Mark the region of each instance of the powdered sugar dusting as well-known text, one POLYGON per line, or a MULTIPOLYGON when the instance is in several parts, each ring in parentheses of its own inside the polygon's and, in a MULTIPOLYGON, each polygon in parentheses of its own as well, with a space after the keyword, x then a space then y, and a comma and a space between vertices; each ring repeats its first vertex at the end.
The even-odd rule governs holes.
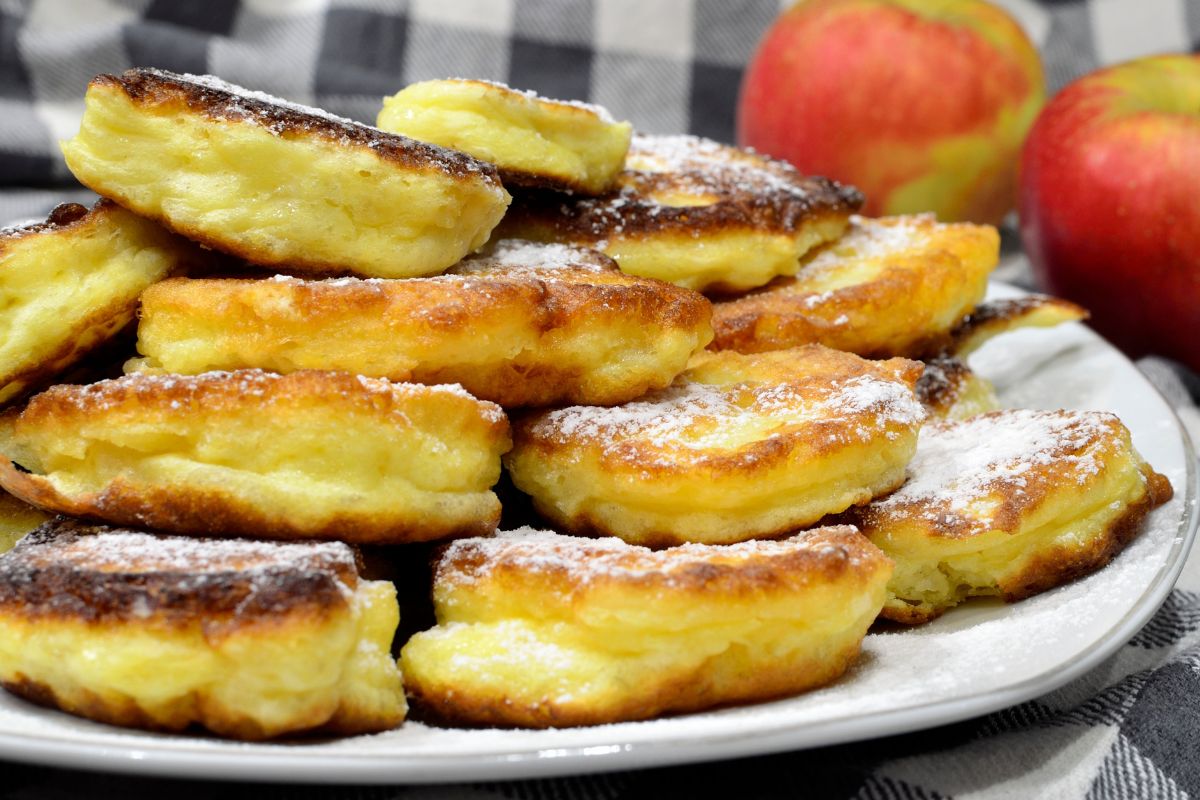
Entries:
MULTIPOLYGON (((194 403, 210 403, 220 398, 232 397, 239 401, 269 402, 271 398, 304 395, 325 400, 336 398, 353 401, 357 398, 370 401, 371 396, 383 398, 396 419, 408 423, 403 409, 408 402, 432 395, 450 396, 470 401, 488 422, 497 423, 506 419, 501 406, 477 399, 458 384, 429 385, 410 383, 395 383, 383 378, 374 378, 342 372, 307 370, 284 375, 257 369, 231 371, 212 371, 190 376, 170 374, 136 373, 87 385, 63 385, 54 387, 32 399, 31 407, 52 403, 65 405, 81 412, 100 413, 115 408, 133 396, 146 406, 191 415, 194 403)), ((381 405, 372 401, 372 407, 384 412, 381 405)))
POLYGON ((996 504, 988 495, 994 492, 1018 498, 1030 488, 1030 482, 1036 471, 1050 469, 1054 483, 1074 482, 1084 486, 1106 466, 1097 456, 1097 446, 1109 439, 1120 424, 1114 415, 1103 412, 1008 410, 978 415, 965 421, 931 423, 921 431, 916 455, 908 467, 908 480, 899 490, 869 506, 871 511, 885 514, 895 509, 924 509, 920 513, 947 526, 987 527, 988 523, 975 517, 996 504))
POLYGON ((525 272, 542 273, 566 270, 582 270, 590 272, 617 271, 617 265, 613 260, 595 250, 558 243, 543 243, 513 239, 498 242, 490 253, 465 259, 451 269, 454 274, 465 275, 498 272, 525 272))
POLYGON ((349 546, 340 542, 308 542, 298 543, 268 542, 238 539, 209 539, 161 536, 136 531, 109 529, 104 532, 75 537, 62 546, 53 545, 54 558, 57 563, 68 563, 104 572, 119 571, 125 573, 171 572, 198 575, 232 571, 261 572, 285 565, 297 569, 336 564, 347 570, 354 571, 354 554, 349 546))
POLYGON ((874 551, 862 546, 855 529, 850 526, 836 526, 803 531, 785 539, 748 541, 729 545, 686 544, 656 551, 615 538, 588 539, 525 527, 516 530, 499 532, 491 537, 457 540, 447 547, 440 562, 439 580, 449 578, 460 584, 468 584, 485 577, 498 568, 532 574, 555 574, 565 576, 572 587, 584 587, 593 582, 644 582, 648 580, 669 586, 680 582, 700 565, 742 566, 807 553, 820 558, 847 563, 857 563, 874 551))
POLYGON ((211 75, 178 74, 156 69, 134 69, 126 72, 119 80, 135 83, 148 80, 179 90, 179 84, 185 84, 212 94, 206 100, 210 105, 219 106, 223 113, 233 115, 246 122, 259 125, 278 137, 289 130, 304 129, 326 136, 337 136, 342 146, 361 145, 379 154, 435 166, 451 175, 474 173, 477 178, 486 180, 500 190, 498 175, 492 166, 462 153, 390 133, 330 113, 321 109, 292 102, 263 92, 246 89, 211 75))
POLYGON ((924 246, 929 240, 929 227, 938 224, 932 214, 913 215, 879 219, 871 219, 856 215, 850 216, 850 230, 839 239, 823 248, 803 266, 802 276, 815 277, 826 272, 844 269, 848 259, 874 260, 902 255, 907 251, 924 246))
POLYGON ((760 429, 766 417, 769 429, 761 439, 821 424, 821 435, 835 442, 867 441, 878 436, 896 435, 887 428, 918 425, 926 416, 923 408, 907 385, 867 374, 818 386, 782 383, 741 383, 723 387, 683 379, 639 401, 612 407, 575 406, 548 412, 530 427, 531 435, 565 444, 599 443, 605 455, 618 455, 629 444, 635 442, 639 456, 648 463, 672 464, 672 453, 679 448, 698 451, 727 451, 730 431, 760 429))

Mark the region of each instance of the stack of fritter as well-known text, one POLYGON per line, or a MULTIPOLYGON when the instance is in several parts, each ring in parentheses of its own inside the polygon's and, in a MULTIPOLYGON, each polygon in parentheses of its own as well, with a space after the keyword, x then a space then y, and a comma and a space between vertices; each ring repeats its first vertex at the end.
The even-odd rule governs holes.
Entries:
POLYGON ((751 152, 692 137, 639 135, 595 106, 547 99, 482 80, 416 83, 386 101, 375 129, 206 78, 135 69, 92 81, 80 134, 62 146, 71 171, 104 198, 95 208, 59 207, 45 224, 5 232, 0 250, 0 436, 0 528, 11 539, 44 522, 0 559, 0 681, 14 693, 102 721, 174 731, 194 725, 249 740, 308 731, 362 733, 400 725, 410 698, 426 722, 550 727, 629 720, 794 694, 840 677, 877 616, 912 623, 930 619, 973 593, 1019 598, 1103 566, 1172 490, 1133 450, 1127 430, 1110 414, 995 411, 995 394, 962 360, 985 339, 1008 328, 1078 319, 1083 310, 1047 297, 981 305, 999 243, 994 229, 922 218, 861 219, 859 192, 751 152), (537 511, 523 521, 552 530, 499 532, 501 468, 537 511), (437 624, 397 642, 397 590, 433 606, 437 624), (433 551, 433 591, 363 577, 378 571, 402 576, 440 540, 456 540, 433 551), (135 358, 122 345, 140 300, 135 358), (114 360, 129 374, 100 380, 114 360))

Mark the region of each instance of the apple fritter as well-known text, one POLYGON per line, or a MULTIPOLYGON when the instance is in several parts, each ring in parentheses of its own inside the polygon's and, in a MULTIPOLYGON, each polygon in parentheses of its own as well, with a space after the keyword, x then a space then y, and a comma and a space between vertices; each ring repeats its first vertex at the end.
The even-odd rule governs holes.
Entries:
POLYGON ((870 357, 920 357, 938 352, 946 345, 949 333, 984 297, 988 276, 998 262, 999 236, 991 226, 938 223, 930 214, 876 219, 853 217, 847 235, 805 257, 795 277, 783 278, 755 293, 714 304, 714 348, 758 353, 812 342, 870 357))
POLYGON ((255 741, 299 732, 355 734, 393 729, 405 719, 406 703, 401 674, 389 650, 400 617, 392 584, 360 580, 351 548, 341 543, 273 543, 238 540, 200 540, 83 524, 61 518, 36 530, 0 558, 0 684, 15 695, 83 717, 121 726, 178 731, 195 724, 224 736, 255 741))
POLYGON ((617 190, 600 197, 567 197, 551 192, 519 193, 500 228, 506 236, 591 246, 613 257, 626 273, 667 281, 693 290, 740 291, 763 285, 777 276, 796 274, 800 256, 814 246, 838 238, 846 228, 850 214, 861 206, 862 196, 855 190, 823 178, 803 176, 789 165, 755 153, 691 136, 655 136, 638 134, 633 137, 623 172, 617 176, 617 190))
POLYGON ((992 300, 979 304, 951 333, 948 349, 958 358, 965 358, 977 350, 985 343, 996 336, 1022 328, 1043 328, 1086 319, 1089 312, 1076 304, 1066 300, 1046 295, 1031 294, 1021 297, 992 300))
POLYGON ((0 489, 0 553, 8 552, 18 540, 50 519, 51 515, 14 497, 0 489))
POLYGON ((429 719, 463 725, 546 727, 602 724, 787 696, 830 682, 843 673, 856 657, 864 634, 883 603, 891 562, 852 528, 843 525, 802 532, 784 540, 748 542, 729 546, 688 545, 655 551, 611 539, 589 540, 526 529, 486 538, 460 540, 448 546, 435 566, 434 597, 438 626, 410 638, 400 655, 414 709, 429 719))
POLYGON ((0 405, 52 379, 123 329, 133 320, 141 291, 179 267, 207 258, 197 247, 152 222, 140 218, 109 201, 100 201, 90 211, 79 204, 63 204, 54 209, 45 223, 0 231, 0 405))
POLYGON ((463 152, 496 166, 506 186, 539 187, 596 194, 609 190, 624 163, 633 127, 627 122, 617 122, 604 108, 575 101, 554 100, 494 82, 481 80, 451 79, 416 82, 385 100, 376 122, 380 129, 463 152))
POLYGON ((912 391, 922 365, 901 358, 877 363, 815 345, 763 354, 701 353, 673 385, 634 402, 610 408, 579 406, 530 413, 514 421, 514 447, 504 461, 515 486, 532 496, 536 510, 565 530, 577 534, 616 536, 633 543, 658 546, 689 542, 721 544, 784 534, 898 487, 914 450, 924 411, 912 391))
POLYGON ((941 354, 925 358, 925 370, 917 384, 917 394, 932 418, 964 419, 982 412, 998 409, 1000 405, 990 381, 975 373, 967 364, 966 357, 995 336, 1026 327, 1049 327, 1086 318, 1087 312, 1075 304, 1056 298, 1037 294, 1020 297, 986 301, 978 305, 950 334, 946 349, 941 354))
POLYGON ((1009 410, 985 413, 964 421, 929 423, 923 428, 907 482, 899 490, 845 516, 897 563, 882 617, 909 624, 928 621, 971 596, 998 596, 1013 602, 1089 573, 1107 564, 1138 532, 1145 514, 1173 496, 1171 484, 1142 460, 1132 445, 1129 432, 1115 415, 1100 412, 1009 410))
POLYGON ((499 500, 490 489, 500 475, 500 454, 509 447, 508 423, 498 406, 471 398, 460 387, 399 384, 337 372, 303 371, 284 376, 250 370, 190 377, 135 375, 84 386, 58 386, 33 397, 25 409, 0 416, 0 484, 14 495, 42 508, 75 516, 177 533, 279 539, 319 538, 358 542, 395 543, 482 534, 494 530, 500 514, 499 500))
POLYGON ((203 76, 179 75, 152 69, 134 69, 117 76, 100 74, 89 85, 80 133, 61 146, 69 168, 89 188, 210 247, 258 264, 298 271, 400 277, 438 273, 484 243, 510 201, 493 167, 468 156, 405 138, 203 76))
POLYGON ((262 368, 285 373, 308 368, 333 369, 429 384, 459 383, 475 396, 509 407, 578 403, 607 405, 623 402, 669 384, 711 339, 711 305, 701 296, 667 283, 625 275, 602 253, 563 246, 504 241, 489 254, 461 261, 452 275, 397 281, 341 279, 331 281, 214 279, 166 281, 144 297, 137 345, 146 358, 127 368, 191 374, 213 369, 262 368))

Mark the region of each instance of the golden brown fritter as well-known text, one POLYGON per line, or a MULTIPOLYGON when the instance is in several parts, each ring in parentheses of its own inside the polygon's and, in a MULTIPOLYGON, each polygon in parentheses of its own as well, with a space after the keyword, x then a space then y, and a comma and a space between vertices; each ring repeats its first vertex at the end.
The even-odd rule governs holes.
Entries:
POLYGON ((995 336, 1022 328, 1042 328, 1087 319, 1088 311, 1069 301, 1047 295, 1031 294, 1026 296, 987 301, 976 306, 966 318, 951 332, 948 350, 959 358, 966 358, 995 336))
POLYGON ((452 275, 399 281, 339 279, 331 281, 214 279, 167 281, 144 297, 138 348, 147 358, 130 369, 159 369, 188 374, 210 370, 254 367, 283 372, 309 368, 332 369, 423 383, 459 383, 476 396, 510 407, 574 403, 615 404, 667 385, 711 339, 710 304, 702 296, 661 282, 624 275, 608 258, 595 251, 511 241, 500 243, 491 254, 462 261, 452 275))
POLYGON ((121 726, 177 731, 197 724, 223 736, 254 740, 304 731, 350 734, 382 731, 400 725, 407 712, 402 679, 389 647, 399 618, 394 589, 390 583, 359 580, 353 550, 341 543, 272 543, 237 540, 199 540, 82 524, 61 518, 30 534, 0 559, 0 684, 17 695, 76 715, 121 726))
POLYGON ((298 271, 392 277, 435 274, 484 244, 510 201, 493 167, 468 156, 398 136, 204 76, 179 75, 152 69, 133 69, 119 75, 99 75, 89 84, 80 134, 61 145, 69 168, 87 187, 208 246, 262 265, 298 271))
POLYGON ((508 423, 498 406, 474 399, 457 387, 398 384, 336 372, 304 371, 285 376, 251 370, 189 377, 136 375, 85 386, 57 386, 32 398, 26 408, 0 417, 0 484, 12 494, 47 510, 124 525, 188 534, 287 539, 313 538, 395 543, 482 534, 494 530, 501 510, 491 487, 500 475, 500 454, 509 447, 508 423))
POLYGON ((695 290, 740 291, 763 285, 777 276, 795 274, 800 256, 813 247, 842 235, 851 213, 859 208, 863 199, 857 191, 823 178, 805 177, 789 165, 752 152, 691 136, 654 136, 634 135, 624 169, 617 179, 618 190, 600 197, 567 197, 550 192, 518 194, 500 229, 505 236, 592 246, 613 257, 626 273, 662 280, 695 290))
POLYGON ((930 214, 873 219, 854 217, 845 236, 806 256, 795 276, 778 280, 760 291, 714 304, 715 348, 759 353, 813 342, 868 357, 922 357, 942 350, 950 332, 984 297, 988 276, 998 262, 999 236, 991 226, 938 223, 930 214))
POLYGON ((827 683, 842 674, 857 655, 863 636, 883 601, 891 563, 852 528, 842 526, 803 532, 782 540, 749 542, 727 546, 687 545, 656 552, 613 539, 589 540, 526 529, 489 538, 461 540, 450 545, 438 559, 433 586, 438 626, 412 637, 402 651, 401 661, 414 707, 435 720, 468 725, 543 727, 601 724, 786 696, 827 683))
POLYGON ((901 358, 877 363, 815 345, 763 354, 701 353, 671 387, 615 408, 580 406, 530 413, 514 421, 514 447, 504 461, 515 486, 532 496, 536 510, 568 532, 616 536, 630 542, 655 546, 685 542, 726 543, 787 533, 899 486, 925 414, 912 391, 922 366, 901 358))
POLYGON ((627 122, 617 122, 601 107, 574 101, 553 100, 490 81, 457 79, 418 82, 385 99, 376 123, 380 129, 463 152, 497 166, 505 185, 540 187, 595 194, 609 190, 624 163, 633 127, 627 122))
POLYGON ((1145 514, 1171 497, 1172 485, 1143 461, 1133 447, 1128 430, 1114 415, 1100 412, 1007 410, 982 414, 961 422, 931 422, 923 428, 907 481, 899 490, 845 516, 897 563, 882 617, 909 624, 927 621, 971 596, 998 596, 1013 602, 1089 573, 1107 564, 1138 532, 1145 514))
POLYGON ((90 211, 79 204, 65 204, 54 209, 45 223, 0 231, 0 405, 46 383, 122 330, 133 320, 140 292, 172 271, 206 258, 198 247, 108 201, 100 201, 90 211))
POLYGON ((1036 294, 1021 297, 986 301, 978 305, 949 335, 945 349, 941 354, 925 358, 925 370, 917 384, 917 393, 931 417, 943 419, 964 419, 982 412, 998 409, 1000 405, 990 381, 975 373, 967 364, 966 357, 995 336, 1026 327, 1049 327, 1086 318, 1088 313, 1079 306, 1061 299, 1036 294))

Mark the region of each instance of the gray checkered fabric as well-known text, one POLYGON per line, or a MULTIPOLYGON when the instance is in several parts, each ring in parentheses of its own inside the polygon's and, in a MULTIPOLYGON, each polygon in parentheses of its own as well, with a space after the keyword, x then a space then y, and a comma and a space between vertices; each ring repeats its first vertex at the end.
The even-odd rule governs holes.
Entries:
MULTIPOLYGON (((76 132, 85 84, 93 75, 138 65, 209 74, 372 123, 383 96, 412 81, 458 75, 499 80, 551 96, 592 100, 649 132, 693 132, 729 142, 741 69, 781 4, 775 0, 318 0, 63 0, 0 0, 0 223, 40 216, 60 200, 86 198, 62 165, 56 142, 76 132)), ((1200 560, 1191 560, 1178 587, 1146 628, 1105 664, 1059 691, 996 714, 943 728, 826 749, 721 763, 573 778, 467 786, 364 788, 215 785, 85 774, 12 764, 0 765, 3 797, 184 798, 494 798, 747 797, 945 798, 953 797, 1200 798, 1200 560)), ((1155 52, 1196 50, 1200 45, 1200 0, 998 0, 1019 19, 1043 53, 1051 92, 1097 66, 1155 52)), ((1163 391, 1193 431, 1200 432, 1197 377, 1161 359, 1143 359, 1138 365, 1163 391)), ((1029 287, 1028 267, 1014 256, 999 277, 1029 287)))

